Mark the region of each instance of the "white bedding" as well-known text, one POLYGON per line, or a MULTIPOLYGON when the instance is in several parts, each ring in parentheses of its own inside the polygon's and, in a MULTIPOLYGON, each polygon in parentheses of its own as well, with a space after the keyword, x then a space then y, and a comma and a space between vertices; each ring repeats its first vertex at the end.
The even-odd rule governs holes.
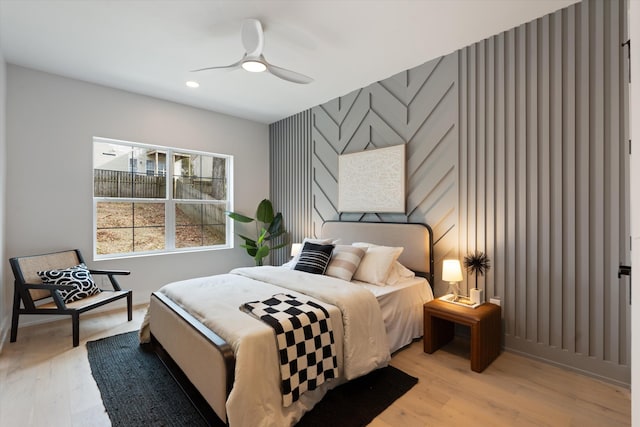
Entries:
POLYGON ((415 339, 423 336, 423 305, 434 298, 431 287, 426 279, 420 277, 404 278, 398 283, 394 285, 380 286, 358 281, 352 282, 368 290, 376 296, 383 316, 390 349, 392 353, 409 344, 415 339))
MULTIPOLYGON (((379 305, 373 294, 362 287, 332 277, 316 275, 274 267, 253 267, 233 270, 230 274, 187 280, 167 285, 160 290, 232 345, 236 360, 235 382, 226 404, 228 422, 233 426, 253 426, 292 425, 321 399, 327 391, 345 380, 352 379, 389 364, 390 356, 385 327, 379 305), (325 307, 333 318, 343 320, 333 322, 340 378, 324 384, 314 391, 303 394, 299 400, 287 408, 283 408, 280 386, 279 364, 273 330, 262 322, 239 310, 240 305, 247 302, 266 298, 284 291, 299 296, 304 294, 325 307)), ((146 318, 141 329, 141 339, 148 338, 148 322, 146 318)))

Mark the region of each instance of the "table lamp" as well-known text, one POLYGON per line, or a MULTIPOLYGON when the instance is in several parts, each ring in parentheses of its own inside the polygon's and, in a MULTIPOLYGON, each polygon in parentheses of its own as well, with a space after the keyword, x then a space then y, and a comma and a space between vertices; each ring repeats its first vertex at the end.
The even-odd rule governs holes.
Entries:
POLYGON ((290 254, 292 258, 299 254, 302 248, 302 243, 292 243, 291 248, 291 254, 290 254))
POLYGON ((459 294, 459 287, 457 282, 463 281, 463 277, 461 267, 459 260, 455 259, 443 260, 442 280, 450 282, 450 287, 452 292, 454 296, 454 301, 458 300, 459 294))

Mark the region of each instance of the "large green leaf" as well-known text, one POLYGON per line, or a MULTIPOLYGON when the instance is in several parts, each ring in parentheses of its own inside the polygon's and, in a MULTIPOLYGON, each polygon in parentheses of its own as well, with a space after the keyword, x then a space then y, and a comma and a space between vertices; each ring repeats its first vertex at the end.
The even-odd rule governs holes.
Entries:
POLYGON ((246 245, 241 245, 241 247, 245 248, 247 252, 251 257, 255 257, 258 252, 258 248, 254 246, 251 247, 246 245))
POLYGON ((282 225, 283 223, 283 219, 282 215, 279 211, 272 220, 268 230, 270 235, 272 235, 282 231, 283 227, 282 225))
POLYGON ((265 238, 265 240, 270 241, 274 240, 280 236, 286 233, 284 230, 283 230, 273 234, 271 234, 265 238))
POLYGON ((256 243, 257 243, 258 246, 261 246, 267 236, 267 232, 268 233, 266 229, 262 228, 259 236, 256 243))
POLYGON ((261 246, 257 251, 257 252, 254 257, 256 260, 261 259, 265 257, 269 254, 269 247, 265 245, 266 246, 261 246))
POLYGON ((246 244, 253 246, 257 246, 256 241, 253 239, 240 234, 237 235, 246 242, 246 244))
POLYGON ((258 206, 256 213, 257 220, 262 222, 266 224, 270 224, 274 219, 274 215, 272 203, 267 199, 263 199, 258 206))
POLYGON ((241 214, 229 211, 225 211, 225 214, 234 220, 243 223, 249 223, 254 221, 254 219, 243 215, 241 214))

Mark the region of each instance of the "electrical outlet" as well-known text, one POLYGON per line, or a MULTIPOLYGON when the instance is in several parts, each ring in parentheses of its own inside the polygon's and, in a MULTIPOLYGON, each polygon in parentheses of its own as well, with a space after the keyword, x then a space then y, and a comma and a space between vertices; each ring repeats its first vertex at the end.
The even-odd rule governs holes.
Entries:
POLYGON ((491 298, 490 299, 490 303, 500 306, 501 306, 501 301, 500 297, 493 297, 491 298))

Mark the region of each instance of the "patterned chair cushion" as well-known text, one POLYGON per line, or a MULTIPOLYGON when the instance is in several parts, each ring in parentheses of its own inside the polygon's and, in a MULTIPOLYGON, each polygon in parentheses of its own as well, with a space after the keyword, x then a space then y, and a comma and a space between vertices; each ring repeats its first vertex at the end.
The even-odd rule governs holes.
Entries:
POLYGON ((71 268, 43 271, 37 272, 44 284, 71 285, 75 286, 75 290, 58 290, 65 303, 70 303, 101 292, 95 283, 85 264, 80 264, 71 268))

